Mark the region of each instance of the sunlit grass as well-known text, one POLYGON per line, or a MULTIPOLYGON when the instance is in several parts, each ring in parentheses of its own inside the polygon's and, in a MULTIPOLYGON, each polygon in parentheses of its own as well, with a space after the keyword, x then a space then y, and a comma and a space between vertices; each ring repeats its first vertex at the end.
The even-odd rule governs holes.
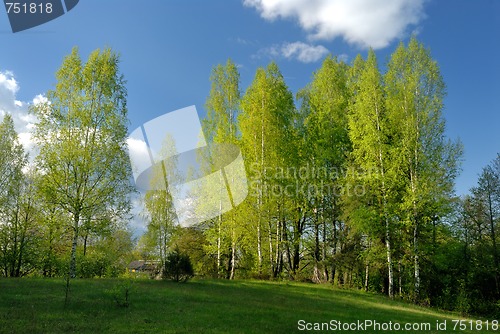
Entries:
MULTIPOLYGON (((129 307, 118 306, 113 297, 114 293, 121 293, 123 281, 118 279, 74 280, 71 284, 70 298, 66 306, 64 300, 64 281, 55 279, 0 279, 0 333, 211 333, 285 333, 298 332, 298 321, 303 320, 310 323, 321 323, 336 320, 347 322, 374 320, 378 322, 421 323, 430 323, 434 333, 436 321, 448 320, 448 332, 452 332, 451 319, 459 319, 458 315, 415 306, 399 301, 392 301, 383 296, 357 291, 334 289, 329 285, 316 285, 303 283, 250 281, 194 280, 184 284, 147 280, 137 280, 132 283, 129 307)), ((459 333, 478 333, 478 331, 463 331, 459 333)))

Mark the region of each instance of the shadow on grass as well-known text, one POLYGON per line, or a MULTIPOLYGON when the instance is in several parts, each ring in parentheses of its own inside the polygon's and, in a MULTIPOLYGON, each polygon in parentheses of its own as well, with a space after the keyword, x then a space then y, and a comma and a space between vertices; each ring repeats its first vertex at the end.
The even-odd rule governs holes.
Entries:
POLYGON ((343 322, 374 320, 378 322, 429 323, 435 328, 436 320, 448 320, 448 328, 452 328, 451 320, 459 317, 449 314, 390 300, 381 296, 355 291, 333 289, 329 286, 298 283, 251 281, 197 280, 182 284, 165 281, 137 280, 130 295, 130 304, 128 308, 118 307, 108 292, 124 281, 116 279, 72 280, 69 303, 64 307, 64 281, 55 279, 0 279, 0 333, 202 333, 285 333, 298 332, 298 320, 321 323, 336 320, 343 322))

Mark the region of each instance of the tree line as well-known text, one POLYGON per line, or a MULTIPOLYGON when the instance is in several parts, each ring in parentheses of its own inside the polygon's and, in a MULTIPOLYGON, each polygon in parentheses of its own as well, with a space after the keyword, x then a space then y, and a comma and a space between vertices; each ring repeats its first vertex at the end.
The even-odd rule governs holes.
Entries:
MULTIPOLYGON (((472 198, 458 198, 454 191, 455 179, 459 172, 462 155, 462 143, 445 138, 445 121, 442 115, 445 85, 438 66, 427 48, 412 37, 408 44, 400 43, 389 59, 382 74, 375 54, 371 49, 365 59, 359 55, 349 64, 329 55, 312 77, 311 82, 295 94, 290 91, 276 63, 258 69, 250 86, 243 93, 237 65, 230 60, 214 67, 210 78, 211 88, 206 103, 207 116, 203 123, 205 137, 212 143, 236 143, 242 150, 245 161, 249 192, 245 202, 237 208, 200 225, 187 228, 175 227, 175 220, 161 219, 157 212, 147 209, 147 215, 158 223, 150 226, 138 246, 144 257, 155 256, 159 231, 166 231, 167 247, 178 247, 192 258, 197 274, 229 279, 244 278, 299 280, 331 283, 335 285, 385 293, 392 298, 402 298, 422 304, 482 314, 497 312, 498 289, 497 256, 495 232, 500 200, 497 185, 493 205, 482 204, 482 209, 495 208, 490 214, 475 212, 471 215, 481 222, 466 227, 483 226, 473 240, 470 230, 462 230, 472 198)), ((479 199, 474 187, 470 196, 479 199)), ((146 205, 156 205, 146 197, 146 205)))
POLYGON ((424 45, 413 38, 406 44, 400 42, 381 73, 376 54, 370 49, 365 59, 360 54, 349 64, 331 56, 326 58, 307 86, 293 94, 275 62, 258 69, 250 86, 243 93, 237 65, 230 60, 213 68, 210 78, 211 88, 206 101, 203 130, 209 144, 237 144, 243 152, 248 183, 248 197, 237 208, 198 225, 187 227, 178 226, 171 194, 164 190, 147 191, 143 197, 147 230, 135 245, 127 225, 130 215, 132 189, 126 143, 127 117, 125 80, 118 70, 119 57, 110 50, 95 51, 84 64, 75 49, 65 59, 56 76, 57 86, 47 93, 47 102, 32 106, 31 111, 39 118, 33 134, 39 151, 31 165, 18 140, 11 116, 5 116, 0 128, 0 179, 1 185, 0 263, 2 276, 41 275, 45 276, 100 277, 116 276, 123 272, 128 261, 134 258, 165 261, 172 252, 189 256, 196 275, 231 279, 254 278, 329 282, 334 285, 384 293, 391 297, 468 313, 495 314, 500 293, 497 225, 500 215, 500 156, 484 169, 476 185, 467 196, 456 197, 453 184, 460 170, 462 147, 460 142, 447 139, 442 111, 446 90, 438 65, 424 45))

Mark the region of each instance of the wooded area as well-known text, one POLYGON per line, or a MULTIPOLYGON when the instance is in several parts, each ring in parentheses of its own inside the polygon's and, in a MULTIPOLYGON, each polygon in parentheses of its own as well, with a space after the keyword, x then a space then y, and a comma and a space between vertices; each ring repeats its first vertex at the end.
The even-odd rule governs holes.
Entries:
POLYGON ((497 237, 500 214, 500 155, 485 168, 468 196, 456 197, 453 184, 460 170, 462 148, 460 143, 446 138, 442 110, 446 89, 438 65, 427 49, 413 37, 407 45, 401 43, 393 53, 382 74, 374 51, 370 51, 365 59, 359 55, 350 65, 332 56, 326 58, 307 86, 295 94, 288 87, 276 63, 258 69, 250 86, 242 92, 237 65, 230 60, 213 68, 203 128, 208 143, 234 143, 241 148, 246 165, 249 193, 245 201, 234 210, 192 227, 179 227, 168 192, 155 190, 143 194, 147 232, 136 242, 128 228, 133 193, 127 150, 127 115, 125 82, 118 69, 119 59, 112 50, 95 51, 83 64, 76 49, 65 59, 56 76, 57 86, 47 93, 48 102, 34 105, 31 110, 38 119, 34 134, 39 152, 31 165, 17 138, 12 119, 8 114, 0 125, 0 263, 2 276, 89 277, 114 277, 123 274, 130 260, 159 260, 163 264, 174 249, 190 258, 196 275, 229 279, 251 278, 329 282, 333 285, 383 293, 391 297, 463 312, 487 315, 499 314, 500 272, 497 237))

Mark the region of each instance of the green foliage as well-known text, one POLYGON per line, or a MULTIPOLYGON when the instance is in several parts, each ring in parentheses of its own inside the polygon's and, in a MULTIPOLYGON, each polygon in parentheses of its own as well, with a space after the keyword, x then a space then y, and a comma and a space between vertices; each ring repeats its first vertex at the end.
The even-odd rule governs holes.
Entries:
POLYGON ((188 256, 192 264, 193 270, 196 274, 197 277, 210 277, 214 278, 217 277, 217 271, 216 258, 210 255, 209 250, 213 248, 209 246, 209 242, 207 239, 207 232, 195 227, 188 227, 186 228, 181 228, 177 229, 171 240, 172 248, 179 251, 180 253, 188 256))
POLYGON ((229 58, 224 66, 220 64, 213 68, 210 78, 211 84, 211 90, 206 102, 207 116, 203 123, 203 128, 209 143, 236 143, 237 125, 236 118, 240 102, 239 73, 236 64, 229 58))
POLYGON ((454 308, 457 311, 467 315, 470 312, 471 308, 471 300, 466 285, 464 281, 460 281, 462 282, 459 282, 459 291, 454 308))
POLYGON ((40 150, 35 160, 38 168, 42 172, 37 180, 37 187, 44 201, 68 214, 71 220, 72 238, 70 276, 76 276, 76 251, 80 231, 83 221, 105 221, 110 223, 126 216, 130 210, 129 195, 132 187, 129 182, 131 173, 126 143, 127 135, 127 122, 126 91, 123 77, 118 70, 119 56, 109 49, 93 51, 86 63, 82 63, 76 47, 65 59, 56 74, 57 83, 54 90, 47 92, 47 102, 33 105, 31 109, 38 119, 34 133, 34 138, 40 150))
POLYGON ((491 163, 484 167, 476 186, 471 189, 471 194, 465 197, 457 203, 454 209, 457 213, 452 221, 453 231, 458 241, 458 246, 456 260, 449 265, 448 271, 453 273, 459 281, 459 289, 456 293, 456 308, 464 312, 488 315, 496 318, 500 313, 498 302, 500 298, 499 285, 499 264, 497 239, 500 214, 500 154, 491 163), (452 268, 460 268, 459 272, 454 272, 452 268))
POLYGON ((81 255, 77 256, 77 264, 78 262, 77 271, 77 277, 83 278, 106 277, 106 269, 110 266, 109 259, 105 253, 92 251, 87 253, 85 256, 81 255))
POLYGON ((14 123, 11 115, 6 114, 0 124, 0 267, 1 273, 5 276, 18 277, 27 275, 35 269, 38 258, 37 249, 40 238, 40 234, 35 223, 38 213, 34 183, 34 174, 31 170, 23 172, 27 165, 27 155, 19 141, 18 136, 14 128, 14 123))
MULTIPOLYGON (((239 144, 238 133, 239 131, 237 117, 240 110, 241 94, 239 86, 240 76, 236 64, 229 58, 224 66, 220 64, 213 68, 210 78, 211 84, 211 89, 206 101, 207 116, 203 123, 203 128, 211 153, 216 155, 215 159, 220 159, 226 155, 223 150, 220 154, 215 154, 217 150, 217 144, 239 144)), ((237 215, 234 211, 226 214, 219 212, 218 216, 208 222, 205 237, 207 242, 202 244, 209 256, 215 258, 215 273, 210 262, 202 271, 209 272, 214 276, 234 278, 237 263, 236 254, 241 248, 242 230, 238 223, 237 215)), ((211 204, 218 203, 222 212, 223 195, 226 191, 222 181, 225 177, 222 171, 215 171, 211 165, 202 167, 208 173, 217 172, 218 177, 210 183, 205 184, 197 198, 199 210, 204 211, 206 198, 213 198, 211 204)))
MULTIPOLYGON (((36 171, 26 171, 27 158, 17 138, 11 116, 6 115, 0 126, 0 268, 2 276, 79 277, 83 278, 122 276, 131 260, 140 259, 163 263, 163 277, 182 282, 196 275, 231 279, 244 278, 330 282, 335 286, 356 288, 466 313, 498 316, 500 293, 500 257, 498 247, 500 208, 500 156, 484 169, 470 195, 457 200, 453 189, 462 151, 460 143, 447 140, 442 112, 446 88, 438 66, 428 50, 413 37, 408 44, 400 43, 381 73, 375 52, 370 50, 365 60, 359 55, 349 65, 329 55, 312 75, 311 82, 294 97, 276 63, 258 69, 251 84, 242 95, 237 65, 230 60, 213 68, 203 129, 211 154, 221 142, 240 146, 244 158, 249 190, 247 199, 237 208, 223 214, 221 195, 223 174, 212 162, 202 167, 204 173, 214 173, 213 182, 190 193, 199 209, 219 201, 219 217, 190 228, 179 227, 172 201, 178 188, 149 190, 143 197, 148 228, 133 250, 132 236, 127 227, 130 205, 130 167, 126 149, 127 114, 125 82, 118 69, 119 57, 110 49, 94 51, 84 63, 75 48, 56 73, 56 88, 47 93, 48 102, 31 106, 38 120, 33 134, 41 152, 36 158, 36 171)), ((129 306, 130 286, 125 283, 112 289, 118 305, 129 306)), ((166 137, 159 155, 175 156, 173 139, 166 137)), ((152 186, 165 181, 165 172, 160 164, 153 172, 152 186)), ((174 158, 164 162, 168 170, 176 171, 178 161, 174 158)), ((174 172, 167 176, 174 181, 180 176, 174 172)), ((145 314, 144 323, 155 321, 145 314)), ((300 308, 292 300, 290 308, 300 308)))
MULTIPOLYGON (((143 197, 144 209, 143 217, 147 219, 147 230, 141 241, 145 255, 160 261, 161 263, 165 262, 168 252, 170 239, 175 230, 175 225, 178 221, 173 202, 173 196, 175 195, 163 187, 158 185, 165 184, 167 175, 165 174, 167 170, 170 178, 175 177, 177 169, 177 161, 173 159, 164 160, 163 164, 158 164, 153 167, 152 177, 150 181, 151 189, 146 192, 143 197)), ((175 155, 175 144, 168 134, 163 143, 159 155, 162 157, 170 157, 175 155)), ((170 186, 169 189, 174 189, 170 186)))
POLYGON ((245 231, 252 231, 253 237, 246 240, 254 243, 246 253, 252 253, 252 259, 256 260, 252 269, 260 276, 264 275, 276 278, 283 268, 282 258, 284 222, 286 213, 284 204, 287 196, 282 193, 285 179, 273 171, 283 170, 289 166, 296 152, 294 145, 296 136, 294 125, 297 115, 292 95, 276 63, 272 62, 265 68, 259 68, 252 83, 243 96, 241 104, 241 112, 238 118, 241 131, 241 145, 245 160, 249 182, 249 191, 245 204, 239 212, 245 225, 245 231))
POLYGON ((126 277, 121 279, 117 282, 113 288, 106 291, 111 297, 115 302, 118 307, 123 307, 128 308, 130 305, 130 297, 134 289, 134 281, 130 277, 126 277))
POLYGON ((164 264, 164 267, 162 273, 162 277, 177 282, 185 282, 194 276, 194 272, 189 256, 180 252, 179 248, 177 248, 168 254, 164 264))

